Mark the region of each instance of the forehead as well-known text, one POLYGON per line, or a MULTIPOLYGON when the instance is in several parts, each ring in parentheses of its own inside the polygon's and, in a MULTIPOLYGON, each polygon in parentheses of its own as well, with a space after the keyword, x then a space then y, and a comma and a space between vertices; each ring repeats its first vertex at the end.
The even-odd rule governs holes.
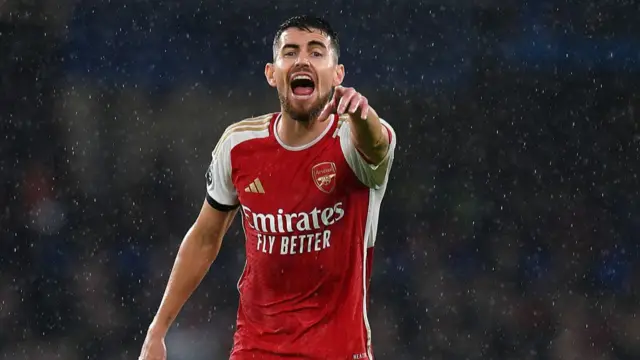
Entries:
POLYGON ((311 41, 315 41, 323 43, 329 49, 331 40, 329 36, 317 29, 313 29, 309 30, 294 28, 289 28, 282 33, 279 40, 280 48, 287 45, 287 44, 304 45, 311 41))

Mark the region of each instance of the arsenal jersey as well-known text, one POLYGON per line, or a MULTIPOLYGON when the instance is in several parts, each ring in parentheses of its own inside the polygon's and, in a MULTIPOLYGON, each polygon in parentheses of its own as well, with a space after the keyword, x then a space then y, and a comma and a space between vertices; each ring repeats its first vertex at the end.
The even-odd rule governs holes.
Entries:
POLYGON ((394 154, 396 137, 391 125, 382 121, 390 139, 388 154, 380 164, 369 164, 353 145, 348 117, 333 115, 323 133, 307 145, 296 147, 288 146, 279 138, 276 130, 281 117, 278 112, 238 122, 228 127, 221 137, 212 154, 213 160, 207 172, 207 200, 212 207, 224 211, 239 207, 246 240, 246 264, 237 286, 240 294, 236 328, 231 360, 260 359, 332 359, 341 360, 364 359, 373 360, 371 352, 371 333, 367 317, 367 294, 380 208, 385 191, 394 154))

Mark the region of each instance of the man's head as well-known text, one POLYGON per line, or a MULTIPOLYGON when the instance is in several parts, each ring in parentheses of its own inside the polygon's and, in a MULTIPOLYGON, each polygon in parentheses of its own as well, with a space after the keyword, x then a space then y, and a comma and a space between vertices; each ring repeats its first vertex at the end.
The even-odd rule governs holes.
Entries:
POLYGON ((295 120, 305 122, 317 117, 331 97, 334 88, 342 83, 344 76, 344 67, 338 63, 339 55, 339 42, 336 34, 328 23, 322 19, 308 16, 298 16, 289 19, 280 26, 275 36, 273 44, 273 63, 268 63, 265 68, 265 75, 269 84, 277 88, 278 94, 283 110, 295 120))

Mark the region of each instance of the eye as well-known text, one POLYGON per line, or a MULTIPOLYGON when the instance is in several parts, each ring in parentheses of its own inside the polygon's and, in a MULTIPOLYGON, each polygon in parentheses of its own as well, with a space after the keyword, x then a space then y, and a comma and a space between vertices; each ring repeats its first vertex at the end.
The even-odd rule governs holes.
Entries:
POLYGON ((290 57, 295 56, 295 52, 291 51, 288 51, 284 53, 283 56, 288 57, 290 57))
POLYGON ((313 57, 322 57, 323 55, 322 53, 317 51, 314 51, 311 53, 313 57))

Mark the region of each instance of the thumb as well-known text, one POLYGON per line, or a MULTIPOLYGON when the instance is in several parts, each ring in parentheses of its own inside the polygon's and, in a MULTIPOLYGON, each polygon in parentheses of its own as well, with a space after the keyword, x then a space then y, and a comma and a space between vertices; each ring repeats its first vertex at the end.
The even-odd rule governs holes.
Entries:
POLYGON ((333 99, 327 103, 318 117, 318 120, 321 122, 326 121, 330 116, 333 112, 334 108, 333 103, 333 99))

